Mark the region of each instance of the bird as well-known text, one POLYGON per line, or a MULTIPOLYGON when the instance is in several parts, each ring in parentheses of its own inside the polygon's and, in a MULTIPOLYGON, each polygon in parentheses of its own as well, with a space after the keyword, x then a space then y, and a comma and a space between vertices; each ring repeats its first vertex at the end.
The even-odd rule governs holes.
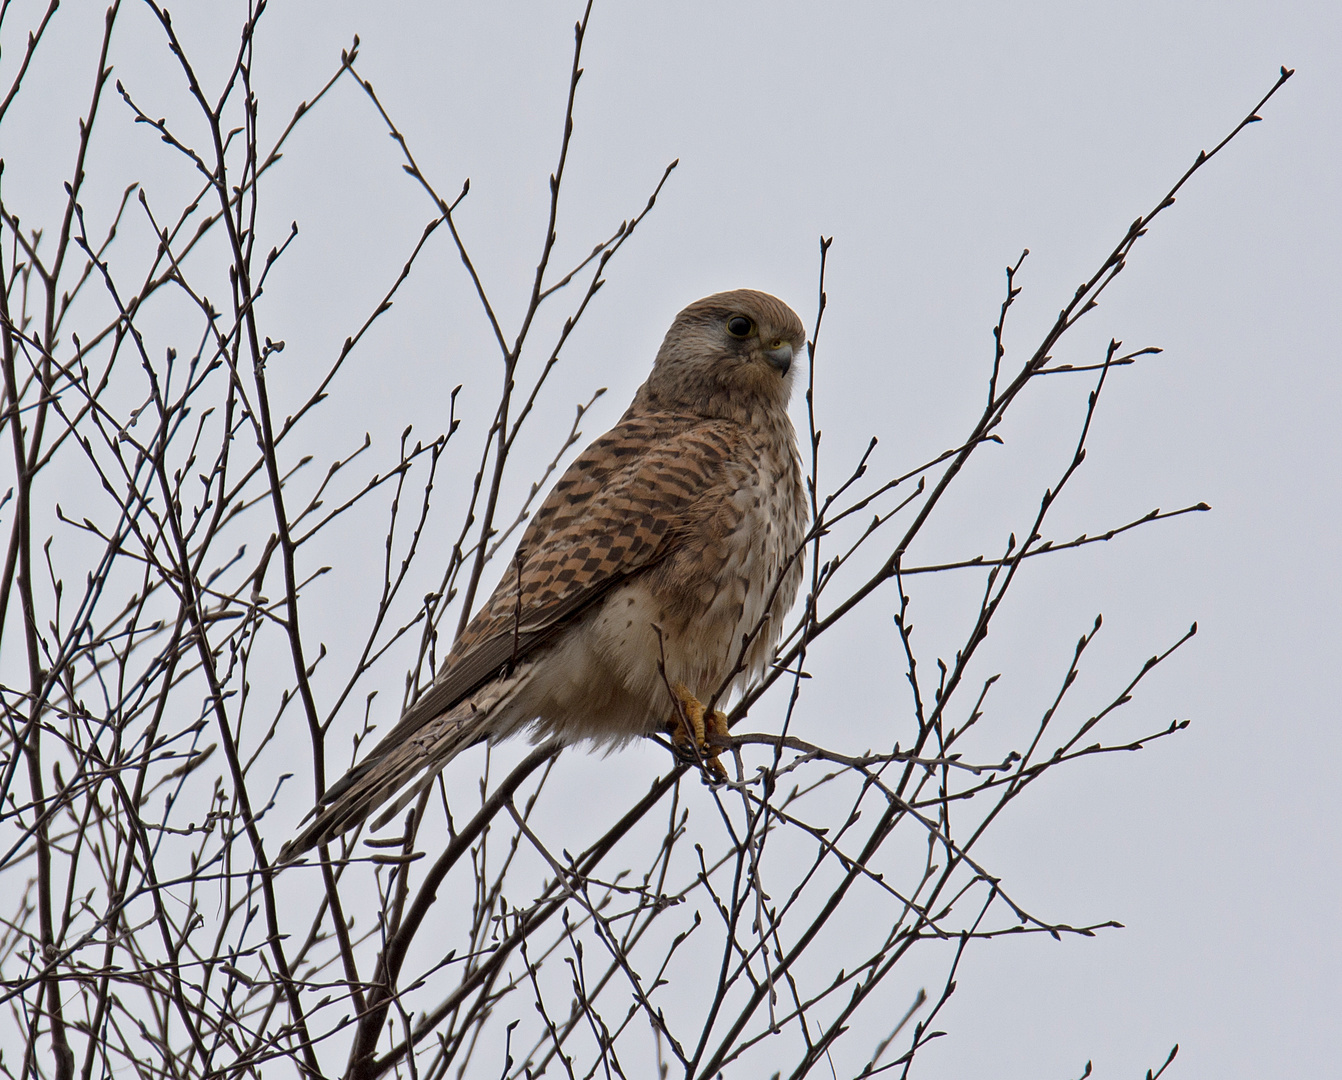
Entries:
POLYGON ((726 778, 718 754, 727 732, 725 716, 705 704, 758 678, 773 658, 785 617, 798 594, 809 513, 797 440, 787 409, 807 335, 801 320, 786 303, 764 292, 742 289, 707 296, 680 310, 666 334, 647 377, 619 422, 576 457, 534 513, 498 586, 456 639, 435 678, 367 755, 321 796, 306 827, 281 850, 281 863, 340 836, 394 800, 373 826, 379 828, 413 801, 457 753, 482 740, 496 741, 529 728, 534 741, 583 742, 609 750, 656 732, 671 732, 677 749, 700 764, 707 781, 726 778))

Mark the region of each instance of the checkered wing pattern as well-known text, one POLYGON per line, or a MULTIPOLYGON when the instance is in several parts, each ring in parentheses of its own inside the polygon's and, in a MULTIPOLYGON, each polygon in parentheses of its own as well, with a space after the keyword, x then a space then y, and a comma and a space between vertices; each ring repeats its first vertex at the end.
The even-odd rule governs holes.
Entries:
POLYGON ((494 593, 460 636, 435 682, 403 717, 395 730, 406 735, 453 705, 537 647, 621 580, 669 555, 684 535, 679 525, 694 517, 693 506, 707 494, 718 492, 734 444, 722 423, 672 412, 627 417, 575 460, 535 514, 519 544, 520 559, 515 557, 494 593))

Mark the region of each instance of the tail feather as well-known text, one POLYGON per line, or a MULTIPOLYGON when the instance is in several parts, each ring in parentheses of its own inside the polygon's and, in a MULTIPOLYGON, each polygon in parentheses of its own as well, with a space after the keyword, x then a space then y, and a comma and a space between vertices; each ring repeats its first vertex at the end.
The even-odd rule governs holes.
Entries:
POLYGON ((472 708, 469 701, 418 729, 411 738, 398 738, 394 728, 363 762, 357 765, 328 790, 308 827, 281 848, 278 863, 287 863, 312 848, 328 842, 363 822, 398 791, 410 785, 373 824, 377 830, 416 798, 453 756, 486 735, 487 715, 472 708), (422 771, 424 775, 415 783, 410 782, 422 771))
POLYGON ((377 832, 399 815, 404 808, 418 799, 423 791, 432 784, 438 775, 437 769, 425 773, 401 792, 390 805, 385 808, 372 823, 370 831, 377 832))

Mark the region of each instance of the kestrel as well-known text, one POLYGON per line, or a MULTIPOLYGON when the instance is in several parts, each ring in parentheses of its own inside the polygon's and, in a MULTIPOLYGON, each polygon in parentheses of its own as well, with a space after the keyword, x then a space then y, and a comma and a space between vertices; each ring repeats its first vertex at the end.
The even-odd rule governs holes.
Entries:
POLYGON ((651 372, 617 426, 593 442, 570 466, 534 515, 501 582, 455 643, 436 677, 372 751, 324 794, 313 821, 280 852, 284 861, 359 824, 386 801, 400 794, 378 826, 414 799, 456 753, 482 739, 498 740, 529 726, 534 737, 615 747, 637 737, 670 730, 714 777, 726 776, 708 734, 725 734, 725 718, 703 706, 723 689, 738 689, 763 671, 803 578, 800 556, 808 516, 795 433, 787 412, 796 358, 806 343, 802 322, 787 305, 762 291, 736 290, 699 299, 678 314, 659 349, 651 372))

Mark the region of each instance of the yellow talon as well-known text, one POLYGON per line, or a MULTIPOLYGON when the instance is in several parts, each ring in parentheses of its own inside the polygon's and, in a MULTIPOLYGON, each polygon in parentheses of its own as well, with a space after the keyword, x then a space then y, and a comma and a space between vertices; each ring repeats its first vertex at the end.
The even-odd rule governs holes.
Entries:
POLYGON ((723 781, 728 779, 727 771, 719 759, 720 747, 711 744, 710 739, 725 739, 729 733, 726 715, 717 709, 711 712, 681 683, 677 683, 671 688, 680 706, 677 719, 672 724, 672 736, 674 745, 688 757, 696 758, 712 780, 723 781))

